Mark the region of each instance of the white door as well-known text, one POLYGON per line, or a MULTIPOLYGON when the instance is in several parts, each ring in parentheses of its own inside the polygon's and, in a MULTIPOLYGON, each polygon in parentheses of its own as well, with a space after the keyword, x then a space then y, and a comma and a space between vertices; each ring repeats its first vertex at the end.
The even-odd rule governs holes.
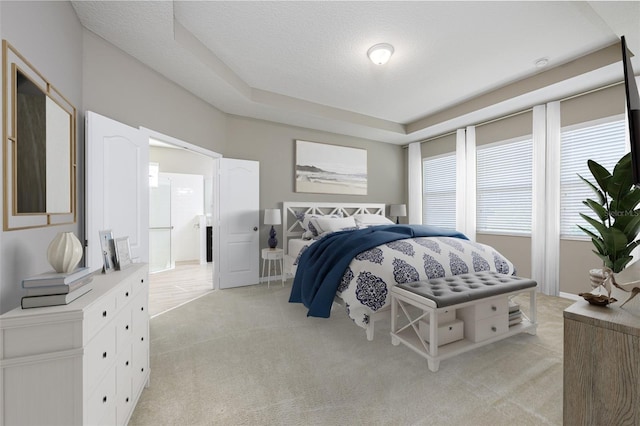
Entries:
POLYGON ((259 279, 259 162, 253 161, 221 158, 219 168, 219 215, 220 225, 219 246, 218 250, 220 262, 219 274, 220 288, 227 288, 257 284, 259 279))
POLYGON ((88 111, 86 115, 86 196, 86 264, 94 270, 102 267, 102 259, 98 234, 100 230, 111 230, 115 238, 129 237, 131 256, 135 261, 148 262, 149 223, 148 202, 149 171, 148 158, 148 142, 139 130, 95 113, 88 111))

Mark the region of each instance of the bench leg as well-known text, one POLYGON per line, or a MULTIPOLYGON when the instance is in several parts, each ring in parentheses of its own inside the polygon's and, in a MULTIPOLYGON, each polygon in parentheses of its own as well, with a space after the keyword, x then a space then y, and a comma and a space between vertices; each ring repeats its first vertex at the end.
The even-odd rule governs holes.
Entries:
POLYGON ((438 360, 428 359, 428 366, 429 370, 433 372, 437 372, 439 369, 439 365, 440 361, 438 360))
POLYGON ((374 336, 374 324, 373 320, 370 320, 370 322, 367 327, 366 330, 367 341, 372 341, 374 336))

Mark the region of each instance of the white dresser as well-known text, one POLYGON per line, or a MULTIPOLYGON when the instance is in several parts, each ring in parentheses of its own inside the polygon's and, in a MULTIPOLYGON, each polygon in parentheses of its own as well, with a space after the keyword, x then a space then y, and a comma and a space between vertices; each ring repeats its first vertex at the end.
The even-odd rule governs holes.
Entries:
POLYGON ((146 264, 135 264, 123 271, 115 271, 106 275, 95 273, 92 290, 68 305, 51 307, 26 309, 17 308, 0 316, 0 425, 118 425, 127 423, 144 387, 149 381, 148 268, 146 264))

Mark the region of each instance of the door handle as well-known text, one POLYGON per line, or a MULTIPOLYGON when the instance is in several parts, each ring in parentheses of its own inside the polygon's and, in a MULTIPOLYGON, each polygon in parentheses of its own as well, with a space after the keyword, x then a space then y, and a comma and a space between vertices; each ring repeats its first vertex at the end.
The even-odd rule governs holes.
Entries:
POLYGON ((256 226, 254 226, 253 231, 258 231, 258 227, 256 226))

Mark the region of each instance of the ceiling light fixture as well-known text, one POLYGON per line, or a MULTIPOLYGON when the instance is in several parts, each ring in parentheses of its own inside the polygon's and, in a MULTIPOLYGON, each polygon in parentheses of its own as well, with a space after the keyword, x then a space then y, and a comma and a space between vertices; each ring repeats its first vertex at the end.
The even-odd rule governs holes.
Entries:
POLYGON ((374 64, 381 65, 387 63, 391 56, 394 52, 394 49, 392 45, 385 43, 381 43, 373 46, 367 51, 367 55, 374 64))
POLYGON ((534 63, 537 68, 542 68, 548 65, 549 61, 547 57, 539 59, 534 63))

